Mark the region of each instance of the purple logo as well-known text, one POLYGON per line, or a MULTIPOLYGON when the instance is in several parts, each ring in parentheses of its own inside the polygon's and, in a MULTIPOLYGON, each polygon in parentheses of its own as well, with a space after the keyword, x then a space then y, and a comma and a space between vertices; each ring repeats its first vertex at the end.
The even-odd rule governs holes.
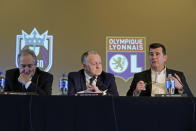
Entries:
POLYGON ((18 68, 17 57, 18 55, 21 50, 25 48, 29 48, 30 50, 34 51, 35 54, 37 58, 37 67, 38 67, 47 72, 49 71, 52 65, 53 41, 53 37, 52 35, 48 35, 48 31, 45 31, 41 36, 35 27, 32 32, 29 34, 22 30, 22 34, 21 35, 17 35, 16 40, 16 65, 18 68))
POLYGON ((142 71, 145 70, 145 38, 143 37, 114 37, 108 36, 110 37, 106 37, 107 47, 106 56, 107 54, 107 59, 106 63, 107 63, 106 67, 107 72, 114 74, 116 76, 121 78, 126 81, 130 78, 134 76, 134 74, 142 71))

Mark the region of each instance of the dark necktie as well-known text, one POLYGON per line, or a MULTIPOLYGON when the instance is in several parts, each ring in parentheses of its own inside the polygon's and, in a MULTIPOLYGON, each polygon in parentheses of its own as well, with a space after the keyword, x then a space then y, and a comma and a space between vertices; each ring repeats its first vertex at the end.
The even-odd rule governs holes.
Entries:
POLYGON ((90 80, 90 84, 91 86, 96 77, 94 76, 91 78, 90 78, 89 82, 90 80))

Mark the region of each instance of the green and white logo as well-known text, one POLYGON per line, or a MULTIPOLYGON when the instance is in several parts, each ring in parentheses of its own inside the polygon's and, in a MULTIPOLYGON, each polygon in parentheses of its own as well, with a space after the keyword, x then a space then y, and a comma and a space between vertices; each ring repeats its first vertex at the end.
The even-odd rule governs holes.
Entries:
POLYGON ((112 71, 116 73, 123 73, 128 67, 128 61, 126 57, 124 55, 120 54, 115 54, 117 55, 113 55, 109 61, 109 65, 112 71))

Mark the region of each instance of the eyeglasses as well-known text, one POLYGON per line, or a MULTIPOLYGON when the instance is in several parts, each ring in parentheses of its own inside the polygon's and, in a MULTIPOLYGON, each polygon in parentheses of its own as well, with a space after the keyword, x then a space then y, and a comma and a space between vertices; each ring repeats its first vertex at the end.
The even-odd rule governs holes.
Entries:
POLYGON ((33 64, 28 64, 24 65, 26 64, 22 64, 18 66, 20 67, 18 68, 27 68, 25 67, 31 68, 35 65, 33 64))

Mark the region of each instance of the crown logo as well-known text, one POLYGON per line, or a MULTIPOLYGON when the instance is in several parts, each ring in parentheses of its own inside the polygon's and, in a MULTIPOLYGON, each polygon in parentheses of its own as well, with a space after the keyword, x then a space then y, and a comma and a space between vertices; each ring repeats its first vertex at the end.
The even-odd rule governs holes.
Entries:
POLYGON ((48 31, 47 31, 40 35, 36 28, 34 28, 32 32, 29 34, 28 34, 23 30, 22 29, 23 44, 25 46, 31 46, 35 47, 37 46, 41 46, 45 47, 47 43, 44 42, 48 42, 46 40, 48 33, 48 31))
POLYGON ((35 54, 37 58, 37 67, 41 68, 42 69, 47 72, 51 68, 52 64, 53 45, 53 37, 52 35, 48 35, 48 31, 47 30, 43 33, 41 34, 36 30, 38 29, 34 28, 31 33, 27 34, 23 29, 21 35, 17 35, 16 40, 16 65, 18 68, 17 57, 21 50, 25 48, 29 48, 30 50, 34 51, 35 54))
POLYGON ((21 49, 22 49, 26 46, 30 47, 28 48, 34 51, 36 55, 37 57, 40 51, 40 47, 46 47, 44 48, 48 50, 48 43, 47 39, 48 35, 48 31, 46 31, 42 34, 40 35, 36 28, 34 28, 30 34, 28 34, 23 30, 22 29, 22 34, 21 49))

